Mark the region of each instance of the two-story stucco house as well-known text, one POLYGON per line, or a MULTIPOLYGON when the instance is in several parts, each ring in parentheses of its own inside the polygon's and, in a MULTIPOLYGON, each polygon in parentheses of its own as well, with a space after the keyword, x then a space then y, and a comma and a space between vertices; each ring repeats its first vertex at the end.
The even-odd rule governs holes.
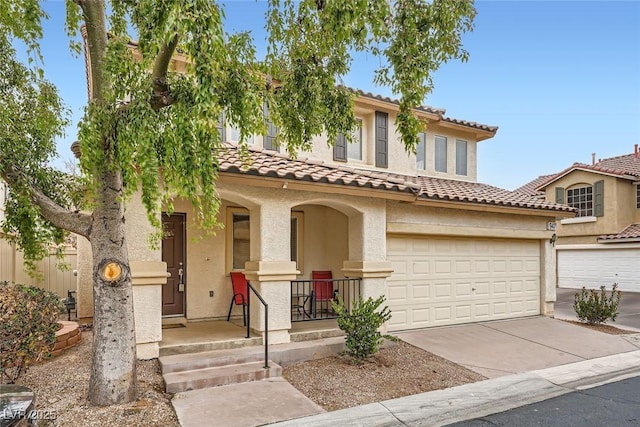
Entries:
POLYGON ((613 283, 618 283, 621 290, 640 291, 640 152, 636 143, 633 153, 595 161, 595 153, 591 164, 576 163, 559 173, 540 177, 517 190, 550 202, 563 203, 577 209, 577 217, 561 219, 557 227, 557 264, 558 286, 576 288, 584 286, 594 288, 604 285, 610 288, 613 283))
MULTIPOLYGON (((229 272, 242 271, 269 304, 269 340, 273 343, 289 342, 293 319, 315 322, 305 298, 300 302, 300 292, 309 293, 311 271, 331 271, 333 279, 350 277, 340 294, 356 292, 364 297, 385 295, 393 316, 386 329, 393 331, 553 313, 555 297, 555 260, 548 223, 559 217, 575 216, 572 208, 477 182, 477 145, 494 136, 496 127, 445 117, 445 111, 423 106, 414 112, 427 126, 416 155, 405 152, 395 128, 397 101, 359 91, 354 108, 360 125, 352 144, 340 136, 333 146, 323 137, 315 138, 312 149, 292 160, 273 143, 278 130, 270 125, 268 135, 256 135, 251 142, 249 165, 243 163, 237 146, 238 132, 226 123, 220 130, 226 143, 216 154, 220 167, 218 190, 222 203, 218 219, 226 227, 214 236, 195 239, 201 232, 194 226, 192 205, 181 199, 174 200, 174 214, 163 217, 165 235, 160 250, 149 249, 147 235, 151 231, 141 204, 135 199, 127 206, 127 219, 139 358, 158 357, 163 321, 192 322, 227 318, 232 291, 229 272)), ((79 317, 92 316, 90 247, 79 240, 79 317)), ((251 304, 252 329, 264 331, 261 304, 251 304)))

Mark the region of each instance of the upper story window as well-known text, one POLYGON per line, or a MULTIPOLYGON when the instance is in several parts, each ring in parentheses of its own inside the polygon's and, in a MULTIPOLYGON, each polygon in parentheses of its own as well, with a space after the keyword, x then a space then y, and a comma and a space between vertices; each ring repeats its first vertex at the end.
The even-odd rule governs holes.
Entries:
MULTIPOLYGON (((232 126, 230 127, 230 131, 228 134, 228 140, 231 142, 238 143, 242 140, 241 139, 240 129, 236 127, 232 126)), ((255 136, 251 135, 247 138, 246 139, 246 143, 249 145, 253 145, 254 141, 254 137, 255 136)))
POLYGON ((418 144, 416 148, 416 169, 421 170, 426 170, 426 135, 423 131, 418 134, 418 144))
POLYGON ((359 118, 356 118, 356 127, 351 136, 351 141, 343 134, 338 134, 334 145, 333 156, 334 160, 340 161, 355 160, 363 160, 363 120, 359 118))
POLYGON ((440 136, 435 136, 435 171, 447 173, 447 138, 440 136))
POLYGON ((637 208, 640 209, 640 185, 638 185, 636 186, 637 208))
POLYGON ((593 186, 586 186, 584 187, 579 187, 567 190, 567 204, 572 207, 578 209, 578 216, 593 216, 593 186))
POLYGON ((468 154, 467 145, 467 141, 457 139, 456 142, 456 175, 467 176, 467 158, 468 154))
POLYGON ((347 159, 362 160, 362 119, 356 119, 356 128, 353 133, 352 137, 352 141, 347 143, 347 159))
MULTIPOLYGON (((600 217, 604 215, 604 180, 599 180, 592 185, 578 184, 566 191, 566 204, 578 210, 577 217, 591 216, 600 217)), ((556 203, 565 204, 565 189, 562 187, 556 187, 556 203)))
POLYGON ((267 102, 264 102, 263 109, 263 114, 265 122, 267 127, 267 131, 265 135, 263 135, 263 149, 278 151, 278 146, 276 142, 276 138, 278 133, 278 128, 271 122, 270 117, 270 111, 267 102))

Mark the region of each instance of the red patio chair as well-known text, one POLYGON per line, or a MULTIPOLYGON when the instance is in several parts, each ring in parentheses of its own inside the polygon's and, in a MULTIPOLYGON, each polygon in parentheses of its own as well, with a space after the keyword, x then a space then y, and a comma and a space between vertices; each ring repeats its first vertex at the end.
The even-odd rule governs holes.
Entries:
POLYGON ((230 273, 233 291, 233 295, 230 303, 230 307, 227 319, 227 321, 230 321, 231 312, 234 304, 238 305, 242 305, 243 315, 243 323, 246 327, 246 307, 248 307, 247 282, 245 275, 241 272, 232 272, 230 273))
POLYGON ((312 271, 313 288, 312 293, 312 308, 313 316, 317 318, 317 308, 320 303, 320 311, 324 310, 328 312, 333 310, 332 307, 331 302, 336 299, 337 290, 334 289, 332 278, 332 271, 312 271))

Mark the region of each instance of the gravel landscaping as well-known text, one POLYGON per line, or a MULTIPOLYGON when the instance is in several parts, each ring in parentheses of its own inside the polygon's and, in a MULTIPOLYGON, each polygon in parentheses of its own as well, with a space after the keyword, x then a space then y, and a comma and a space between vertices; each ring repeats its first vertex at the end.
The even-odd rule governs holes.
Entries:
POLYGON ((37 426, 72 426, 95 427, 130 426, 158 426, 169 427, 180 426, 170 401, 171 395, 164 393, 164 385, 157 360, 139 361, 137 369, 138 383, 138 397, 135 402, 107 407, 98 407, 91 405, 87 398, 92 347, 92 331, 85 331, 79 344, 67 350, 60 356, 34 365, 16 382, 32 389, 36 396, 36 409, 45 413, 52 419, 40 419, 37 426))

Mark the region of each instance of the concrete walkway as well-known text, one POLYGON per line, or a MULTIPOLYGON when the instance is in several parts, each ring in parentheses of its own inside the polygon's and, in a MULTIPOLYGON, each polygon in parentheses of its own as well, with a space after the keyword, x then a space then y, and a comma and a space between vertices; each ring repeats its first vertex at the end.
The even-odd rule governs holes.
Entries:
POLYGON ((181 424, 186 427, 206 425, 255 426, 287 420, 280 425, 328 426, 423 425, 441 425, 488 414, 539 401, 571 391, 576 387, 594 383, 620 375, 640 375, 640 335, 616 336, 594 331, 554 319, 536 317, 531 318, 429 329, 398 334, 401 339, 467 367, 491 379, 477 383, 326 413, 283 379, 267 380, 186 392, 177 394, 172 401, 181 424))
POLYGON ((640 344, 625 336, 611 335, 589 329, 558 320, 542 317, 530 318, 427 329, 418 331, 399 333, 398 337, 411 344, 445 358, 490 378, 542 369, 640 349, 640 344))

